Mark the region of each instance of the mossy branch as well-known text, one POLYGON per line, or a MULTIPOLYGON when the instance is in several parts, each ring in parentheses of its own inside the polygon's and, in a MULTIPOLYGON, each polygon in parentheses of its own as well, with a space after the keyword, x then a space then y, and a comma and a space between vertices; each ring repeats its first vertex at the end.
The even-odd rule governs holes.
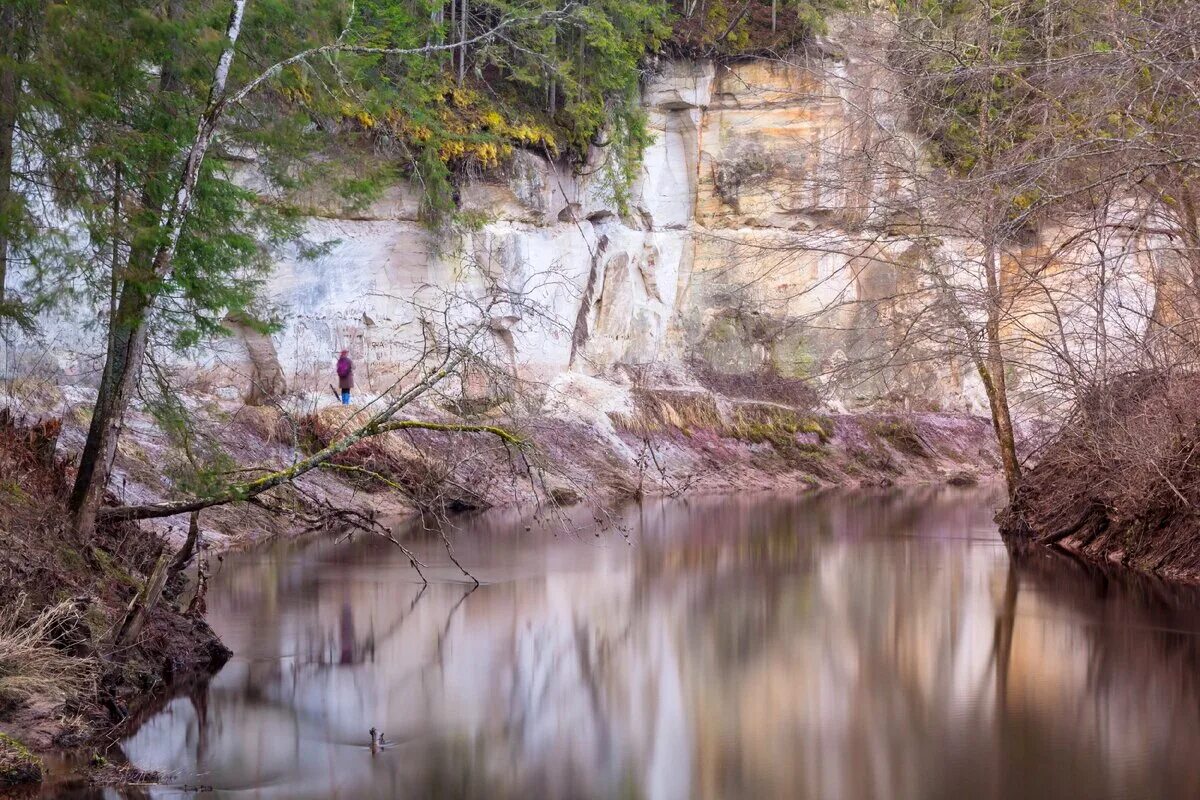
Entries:
POLYGON ((446 433, 485 433, 498 437, 507 444, 523 449, 527 443, 523 438, 499 426, 462 423, 443 423, 421 420, 396 420, 380 422, 378 417, 367 424, 310 456, 285 469, 269 473, 254 480, 232 486, 211 495, 184 500, 138 505, 101 508, 97 517, 103 521, 124 521, 168 517, 234 502, 246 501, 274 488, 291 483, 311 470, 327 465, 331 459, 347 450, 359 441, 381 434, 402 430, 427 430, 446 433))

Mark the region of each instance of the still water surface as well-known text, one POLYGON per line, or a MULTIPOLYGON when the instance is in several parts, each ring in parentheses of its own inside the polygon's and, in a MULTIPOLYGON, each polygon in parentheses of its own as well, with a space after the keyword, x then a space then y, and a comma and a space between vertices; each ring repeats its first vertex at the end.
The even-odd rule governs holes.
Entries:
POLYGON ((1130 578, 1112 578, 1047 552, 1011 558, 990 521, 1001 496, 996 490, 936 488, 787 498, 762 496, 648 503, 598 527, 590 511, 543 524, 503 512, 460 521, 449 534, 458 557, 484 584, 476 589, 449 563, 435 534, 410 532, 408 541, 431 566, 424 588, 396 547, 379 538, 309 539, 227 559, 209 594, 210 620, 236 654, 206 689, 174 700, 123 745, 135 765, 168 772, 174 785, 125 791, 127 797, 191 797, 199 787, 221 798, 1042 798, 1188 798, 1200 796, 1200 599, 1193 591, 1130 578), (373 756, 366 744, 372 725, 394 745, 373 756))

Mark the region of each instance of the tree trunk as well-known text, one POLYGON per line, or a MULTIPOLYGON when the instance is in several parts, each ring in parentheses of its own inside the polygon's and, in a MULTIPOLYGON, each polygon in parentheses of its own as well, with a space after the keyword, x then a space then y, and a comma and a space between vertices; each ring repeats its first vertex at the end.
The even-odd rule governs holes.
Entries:
MULTIPOLYGON (((985 207, 982 221, 984 270, 988 293, 985 332, 987 340, 986 365, 981 365, 980 372, 984 383, 1002 461, 1009 497, 1014 497, 1020 477, 1020 468, 1009 404, 1000 329, 1004 300, 1003 279, 996 237, 996 221, 998 217, 995 198, 989 198, 985 207)), ((989 68, 984 75, 985 84, 984 97, 978 112, 978 141, 980 149, 979 166, 985 175, 990 173, 992 165, 990 113, 992 105, 992 3, 987 0, 980 48, 989 68)))
POLYGON ((469 0, 461 0, 460 9, 460 22, 461 30, 460 41, 462 45, 459 49, 459 57, 458 84, 462 86, 465 76, 466 66, 467 48, 465 44, 468 30, 467 25, 469 17, 469 0))
POLYGON ((169 572, 172 576, 185 570, 195 554, 199 540, 199 510, 190 514, 188 532, 184 543, 172 561, 169 572))
POLYGON ((997 255, 994 245, 989 242, 985 249, 985 270, 989 293, 986 324, 985 328, 987 340, 986 369, 983 375, 994 427, 1002 461, 1009 497, 1014 496, 1020 477, 1020 468, 1009 404, 1000 329, 1003 293, 997 255))
MULTIPOLYGON (((14 147, 19 95, 19 77, 13 65, 21 60, 19 33, 17 38, 11 39, 4 46, 0 59, 0 306, 7 300, 6 286, 11 234, 16 197, 13 190, 14 147)), ((0 6, 0 28, 6 37, 13 35, 19 23, 16 10, 11 3, 5 3, 0 6)))
MULTIPOLYGON (((1014 495, 1019 482, 1021 473, 1005 383, 1002 376, 1003 362, 998 355, 992 355, 992 343, 989 341, 989 353, 988 364, 977 364, 989 403, 990 414, 1000 453, 1008 492, 1010 498, 1014 495), (998 381, 994 375, 998 369, 1002 374, 998 381)), ((999 353, 998 346, 994 352, 999 353)))
POLYGON ((151 574, 142 590, 131 601, 114 642, 115 648, 120 649, 135 643, 144 625, 146 617, 157 605, 162 595, 169 572, 169 566, 172 560, 170 554, 165 550, 159 557, 151 574))
POLYGON ((117 317, 112 321, 109 347, 87 438, 80 460, 70 504, 75 530, 81 537, 88 538, 94 527, 96 512, 103 499, 115 457, 124 415, 138 385, 145 356, 148 332, 145 317, 148 310, 148 301, 132 282, 127 282, 118 305, 117 317))

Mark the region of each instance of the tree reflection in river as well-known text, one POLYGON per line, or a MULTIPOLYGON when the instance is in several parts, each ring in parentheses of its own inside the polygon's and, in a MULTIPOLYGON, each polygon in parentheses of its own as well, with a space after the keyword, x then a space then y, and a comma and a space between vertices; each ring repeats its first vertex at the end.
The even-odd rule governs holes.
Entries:
MULTIPOLYGON (((760 496, 646 504, 622 518, 629 540, 610 529, 599 536, 582 510, 572 532, 497 513, 460 523, 454 549, 484 584, 475 591, 449 563, 429 571, 435 583, 422 589, 401 555, 380 539, 294 543, 228 562, 209 590, 210 618, 237 654, 201 697, 178 698, 125 744, 138 766, 174 771, 180 784, 211 785, 222 795, 281 798, 372 797, 809 797, 813 798, 1188 797, 1200 794, 1199 612, 1194 594, 1168 595, 1135 581, 1113 581, 1046 553, 1009 558, 990 520, 997 494, 989 490, 928 489, 779 499, 760 496), (374 725, 395 745, 372 757, 366 731, 374 725)), ((444 561, 434 536, 414 533, 418 551, 430 562, 444 561)))

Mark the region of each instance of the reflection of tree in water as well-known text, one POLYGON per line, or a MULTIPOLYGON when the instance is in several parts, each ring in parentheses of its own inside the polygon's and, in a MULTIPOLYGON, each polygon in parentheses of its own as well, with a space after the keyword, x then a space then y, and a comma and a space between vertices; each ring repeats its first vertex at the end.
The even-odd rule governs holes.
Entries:
MULTIPOLYGON (((1070 627, 1077 634, 1070 643, 1079 656, 1069 690, 1056 709, 1055 723, 1042 726, 1051 732, 1040 744, 1055 747, 1054 734, 1061 737, 1086 728, 1094 731, 1097 752, 1084 754, 1106 763, 1148 760, 1139 796, 1195 796, 1200 789, 1200 765, 1194 755, 1200 751, 1200 587, 1168 583, 1153 577, 1083 562, 1065 552, 1009 545, 1011 558, 1003 611, 997 621, 997 697, 1015 734, 1030 735, 1028 693, 1011 683, 1014 655, 1023 638, 1046 629, 1070 627)), ((1079 772, 1089 772, 1088 763, 1080 761, 1079 772)))
POLYGON ((744 561, 753 567, 725 577, 728 588, 696 606, 689 663, 697 686, 718 687, 715 700, 705 691, 695 697, 701 748, 701 794, 712 796, 910 796, 906 782, 931 788, 921 773, 941 770, 930 754, 932 740, 940 738, 937 704, 952 681, 953 665, 969 662, 976 638, 962 635, 962 628, 985 618, 962 587, 993 557, 985 550, 981 561, 967 549, 941 550, 941 539, 957 539, 986 524, 986 506, 964 515, 962 497, 933 492, 880 494, 849 505, 836 497, 808 502, 762 524, 763 538, 744 561), (754 555, 768 549, 777 557, 765 560, 754 555), (726 627, 736 632, 732 638, 719 635, 726 627), (950 607, 956 603, 967 608, 960 614, 950 607), (717 632, 705 641, 705 630, 717 632))
POLYGON ((637 554, 637 567, 634 574, 634 604, 645 603, 653 592, 682 591, 686 596, 681 635, 694 646, 697 637, 712 638, 713 651, 721 668, 731 668, 753 657, 755 649, 770 640, 772 632, 796 617, 779 596, 785 592, 794 600, 797 580, 813 570, 818 542, 829 535, 828 517, 799 505, 760 505, 751 509, 738 505, 732 507, 698 508, 674 523, 691 533, 656 542, 644 542, 637 554))

